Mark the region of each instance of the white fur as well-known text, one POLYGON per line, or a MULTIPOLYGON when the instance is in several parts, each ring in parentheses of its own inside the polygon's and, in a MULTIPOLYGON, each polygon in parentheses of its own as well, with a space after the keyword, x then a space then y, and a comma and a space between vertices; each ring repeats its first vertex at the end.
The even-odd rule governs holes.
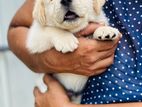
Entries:
MULTIPOLYGON (((107 25, 108 23, 104 13, 101 9, 100 12, 95 12, 94 9, 93 4, 93 0, 72 0, 71 6, 70 10, 76 13, 80 18, 77 19, 72 21, 65 21, 63 20, 65 15, 68 10, 61 4, 61 0, 42 0, 44 3, 42 9, 38 9, 42 6, 38 7, 39 3, 40 5, 41 0, 36 0, 34 11, 34 20, 33 25, 32 25, 28 34, 27 43, 26 42, 27 47, 31 54, 43 52, 52 48, 54 48, 58 51, 60 51, 63 53, 69 52, 73 52, 78 46, 78 42, 77 38, 72 34, 81 30, 87 26, 89 22, 103 22, 107 25), (38 13, 37 14, 37 9, 41 10, 41 13, 38 13), (43 11, 46 13, 42 13, 43 11), (99 15, 96 13, 100 13, 99 15)), ((54 74, 54 77, 58 79, 63 85, 67 90, 73 90, 74 92, 78 92, 82 91, 89 77, 85 76, 67 73, 56 73, 58 74, 54 74)), ((105 36, 109 34, 111 35, 115 34, 118 35, 119 31, 114 28, 109 27, 105 27, 97 29, 93 36, 97 39, 101 35, 103 39, 101 40, 105 40, 105 36)), ((44 75, 39 79, 38 86, 42 92, 45 92, 47 89, 43 83, 42 79, 44 75)), ((78 97, 79 99, 78 104, 80 101, 80 97, 78 97)), ((114 38, 108 38, 110 39, 108 40, 112 39, 114 38)), ((74 98, 76 97, 72 98, 75 100, 74 98)))
POLYGON ((105 27, 100 27, 94 32, 93 36, 95 39, 99 39, 100 34, 101 36, 101 40, 111 40, 109 39, 113 40, 117 38, 119 34, 119 33, 118 29, 110 27, 111 26, 103 26, 105 27), (109 38, 105 38, 108 34, 110 37, 109 38), (115 34, 116 36, 113 38, 113 37, 115 34), (102 31, 103 31, 103 32, 102 33, 102 31))

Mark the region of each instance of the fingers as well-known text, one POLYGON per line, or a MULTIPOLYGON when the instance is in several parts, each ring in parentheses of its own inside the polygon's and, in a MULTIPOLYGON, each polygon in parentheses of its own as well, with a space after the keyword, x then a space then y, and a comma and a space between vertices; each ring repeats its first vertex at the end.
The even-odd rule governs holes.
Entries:
POLYGON ((35 97, 37 96, 41 96, 42 94, 38 88, 36 87, 35 86, 33 93, 35 97))
POLYGON ((105 51, 99 52, 98 56, 97 54, 98 60, 96 61, 105 59, 113 55, 114 54, 117 47, 117 45, 115 45, 112 49, 105 51))
POLYGON ((40 98, 42 95, 43 97, 43 95, 37 87, 35 87, 33 92, 35 97, 35 107, 40 107, 40 100, 41 102, 40 98))
POLYGON ((81 66, 82 69, 79 68, 79 71, 83 73, 84 75, 91 76, 95 74, 96 75, 100 74, 101 73, 106 70, 106 68, 110 66, 113 62, 114 56, 114 50, 116 49, 111 49, 113 50, 103 51, 105 52, 100 52, 99 51, 98 56, 93 55, 95 56, 93 58, 93 56, 89 58, 91 59, 87 59, 81 62, 82 66, 81 64, 82 68, 81 66), (88 60, 87 62, 86 64, 86 60, 88 60))
POLYGON ((101 41, 97 40, 93 39, 95 40, 91 39, 81 38, 79 40, 80 43, 79 48, 82 47, 84 48, 83 51, 81 51, 83 55, 83 52, 88 52, 86 53, 94 51, 99 52, 106 51, 111 49, 115 47, 115 45, 116 47, 121 37, 119 35, 119 37, 112 41, 101 41))
POLYGON ((89 66, 89 70, 96 71, 94 70, 101 69, 105 69, 111 65, 112 64, 113 64, 114 57, 114 53, 112 56, 105 59, 97 62, 90 67, 89 66))
POLYGON ((91 76, 96 75, 98 75, 106 71, 108 69, 106 68, 102 68, 104 69, 99 69, 94 72, 94 74, 93 72, 91 76))
POLYGON ((49 85, 53 84, 51 83, 57 80, 55 80, 50 76, 46 74, 44 77, 44 79, 43 79, 45 84, 49 87, 51 86, 49 85))
POLYGON ((99 52, 97 50, 97 53, 95 49, 90 50, 92 51, 87 51, 89 52, 85 55, 83 55, 83 57, 80 61, 81 66, 86 67, 90 66, 92 64, 96 63, 98 61, 103 60, 113 55, 115 52, 117 45, 114 46, 114 47, 108 50, 99 52))
POLYGON ((104 24, 94 23, 90 23, 86 28, 77 33, 76 34, 77 37, 86 36, 93 33, 98 27, 103 26, 104 26, 104 24))
POLYGON ((86 69, 80 69, 78 72, 80 75, 91 76, 100 74, 104 72, 104 70, 105 72, 107 68, 103 68, 99 69, 92 70, 86 69))
POLYGON ((48 91, 49 93, 52 89, 52 91, 59 90, 57 91, 62 90, 63 87, 62 87, 60 83, 51 76, 46 74, 44 77, 44 82, 48 87, 48 91))

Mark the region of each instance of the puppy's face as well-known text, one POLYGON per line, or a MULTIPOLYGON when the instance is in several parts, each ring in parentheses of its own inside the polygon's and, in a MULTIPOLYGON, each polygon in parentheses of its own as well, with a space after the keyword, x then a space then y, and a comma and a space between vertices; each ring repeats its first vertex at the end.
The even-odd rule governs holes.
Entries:
POLYGON ((88 18, 87 19, 88 15, 88 9, 90 9, 90 3, 91 5, 90 1, 92 0, 47 0, 46 2, 46 6, 45 6, 47 18, 48 22, 50 25, 59 27, 70 31, 71 30, 75 29, 80 26, 81 26, 86 23, 88 18))
POLYGON ((74 32, 75 32, 75 28, 77 31, 77 29, 79 30, 86 26, 87 25, 89 20, 88 19, 89 14, 92 9, 93 12, 93 0, 36 0, 36 2, 34 10, 34 15, 36 19, 38 15, 38 18, 42 24, 50 26, 57 27, 74 32))

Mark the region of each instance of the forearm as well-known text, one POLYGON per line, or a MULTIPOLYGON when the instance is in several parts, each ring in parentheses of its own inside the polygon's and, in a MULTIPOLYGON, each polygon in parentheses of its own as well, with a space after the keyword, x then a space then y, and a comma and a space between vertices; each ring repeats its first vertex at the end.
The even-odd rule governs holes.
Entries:
POLYGON ((77 105, 75 104, 71 107, 142 107, 142 103, 117 103, 119 104, 116 103, 114 104, 107 104, 93 105, 77 105))
POLYGON ((28 34, 29 28, 24 26, 19 26, 15 27, 11 26, 8 33, 8 39, 9 47, 14 54, 26 65, 33 71, 39 73, 46 73, 63 72, 71 72, 73 67, 70 66, 74 66, 72 64, 72 59, 71 55, 66 54, 66 55, 61 54, 63 53, 58 52, 54 49, 52 49, 48 51, 44 52, 40 54, 30 54, 27 48, 26 47, 26 41, 28 34), (61 66, 64 65, 63 67, 61 66), (60 60, 59 62, 59 58, 60 60))
POLYGON ((36 57, 37 59, 36 55, 31 55, 28 51, 25 46, 26 46, 26 42, 27 34, 29 29, 27 27, 21 26, 17 26, 19 27, 10 27, 8 35, 8 40, 9 46, 12 52, 25 64, 32 70, 36 72, 39 72, 40 71, 38 66, 39 66, 36 61, 37 61, 36 57))
POLYGON ((17 12, 13 18, 10 25, 8 33, 8 39, 9 47, 14 54, 26 65, 32 70, 39 73, 39 72, 50 73, 57 72, 72 71, 72 61, 68 61, 72 59, 70 55, 64 55, 58 52, 54 49, 50 50, 40 54, 36 54, 34 55, 29 53, 27 49, 26 48, 26 40, 28 35, 27 34, 31 25, 32 25, 33 18, 32 17, 32 13, 34 4, 34 0, 26 0, 24 4, 22 6, 17 12), (59 60, 60 58, 60 62, 59 60))
MULTIPOLYGON (((65 72, 72 73, 90 76, 99 74, 103 72, 106 68, 112 64, 113 60, 113 56, 115 48, 115 46, 118 41, 117 39, 115 42, 107 42, 107 43, 89 39, 81 38, 79 38, 79 45, 76 51, 69 53, 63 54, 53 49, 46 51, 40 54, 33 54, 35 55, 30 54, 26 48, 26 39, 28 35, 27 35, 29 28, 32 24, 33 19, 32 17, 32 13, 34 4, 34 0, 26 0, 22 7, 20 8, 14 17, 10 25, 10 27, 8 33, 8 40, 10 49, 11 49, 16 56, 32 70, 36 72, 53 73, 53 72, 58 73, 62 73, 60 72, 67 73, 65 72)), ((87 35, 91 34, 97 29, 98 25, 93 23, 87 27, 90 28, 84 32, 88 32, 84 34, 87 35)), ((80 33, 80 37, 85 33, 80 33)))
POLYGON ((28 50, 26 48, 26 41, 28 32, 33 20, 32 15, 33 8, 34 2, 34 0, 26 0, 24 4, 22 6, 17 12, 13 18, 10 25, 8 33, 8 41, 9 47, 14 54, 26 65, 32 70, 39 73, 39 72, 43 72, 50 73, 48 72, 52 71, 48 65, 48 63, 46 63, 46 68, 42 68, 40 64, 42 64, 39 62, 41 61, 37 62, 37 59, 38 61, 41 55, 36 55, 36 54, 34 55, 30 54, 28 50))

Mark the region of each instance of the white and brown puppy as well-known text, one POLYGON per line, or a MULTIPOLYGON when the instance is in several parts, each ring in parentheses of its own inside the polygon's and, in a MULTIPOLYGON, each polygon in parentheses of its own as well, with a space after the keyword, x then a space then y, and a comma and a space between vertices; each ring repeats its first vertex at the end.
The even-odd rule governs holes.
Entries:
MULTIPOLYGON (((105 0, 36 0, 34 9, 33 13, 34 21, 29 31, 27 41, 27 47, 31 54, 37 53, 41 53, 52 48, 54 48, 58 51, 63 52, 61 53, 72 52, 77 48, 79 43, 78 40, 73 33, 75 33, 85 28, 89 23, 90 22, 96 22, 100 23, 101 22, 105 23, 105 25, 109 25, 106 17, 103 11, 102 12, 102 7, 105 3, 105 0)), ((83 89, 86 83, 88 78, 87 76, 77 75, 69 73, 58 73, 53 76, 68 90, 70 90, 75 93, 80 93, 83 89)), ((113 40, 117 38, 119 33, 120 32, 116 29, 111 27, 106 26, 98 28, 94 33, 92 37, 101 40, 113 40)), ((45 92, 47 89, 43 82, 43 74, 40 79, 37 84, 37 85, 42 92, 45 92)), ((80 95, 78 96, 73 96, 75 102, 80 102, 80 95)))

